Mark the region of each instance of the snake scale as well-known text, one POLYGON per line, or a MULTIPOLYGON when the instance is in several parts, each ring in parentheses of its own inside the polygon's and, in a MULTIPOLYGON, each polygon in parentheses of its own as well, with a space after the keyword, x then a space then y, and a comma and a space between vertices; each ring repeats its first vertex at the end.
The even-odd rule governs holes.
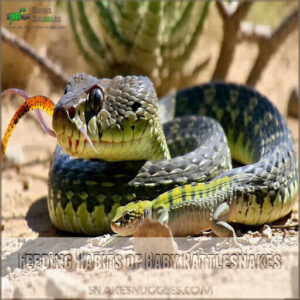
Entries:
POLYGON ((181 90, 158 101, 153 85, 147 77, 137 76, 118 76, 112 79, 99 79, 82 73, 73 75, 66 87, 65 93, 55 106, 52 125, 57 137, 58 144, 50 170, 48 206, 51 221, 58 228, 65 231, 96 235, 114 231, 122 235, 132 235, 146 216, 169 225, 174 236, 182 236, 196 234, 210 227, 217 236, 235 236, 234 228, 228 223, 234 222, 251 225, 259 225, 277 220, 290 212, 295 201, 298 188, 298 166, 293 138, 284 118, 269 100, 256 91, 246 86, 226 83, 209 83, 181 90), (232 169, 231 157, 244 165, 232 169))

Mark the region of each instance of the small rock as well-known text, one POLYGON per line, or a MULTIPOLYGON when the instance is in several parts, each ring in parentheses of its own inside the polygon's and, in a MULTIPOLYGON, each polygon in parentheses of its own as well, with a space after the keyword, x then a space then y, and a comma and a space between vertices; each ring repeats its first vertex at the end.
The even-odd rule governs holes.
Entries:
POLYGON ((92 246, 96 247, 100 246, 100 242, 98 238, 96 238, 92 240, 92 246))
POLYGON ((8 266, 6 269, 7 274, 10 274, 11 272, 11 267, 8 266))
MULTIPOLYGON (((149 263, 144 259, 150 255, 157 254, 159 255, 164 254, 174 254, 177 252, 178 248, 176 243, 172 236, 172 233, 170 229, 167 225, 162 224, 147 217, 144 221, 142 225, 138 228, 134 234, 133 241, 133 246, 136 253, 142 255, 143 264, 149 263)), ((160 267, 163 268, 167 268, 172 266, 174 262, 173 260, 169 260, 162 263, 160 267)), ((154 267, 154 265, 151 264, 151 267, 154 267)))
POLYGON ((253 235, 251 236, 255 237, 259 237, 262 235, 257 231, 253 232, 253 235))
POLYGON ((29 183, 26 179, 24 182, 23 180, 23 190, 28 190, 29 188, 29 183))
POLYGON ((284 229, 283 234, 284 237, 291 237, 292 235, 290 230, 284 229))
POLYGON ((272 236, 272 230, 269 225, 267 225, 265 224, 262 229, 262 236, 265 237, 271 238, 272 236))
POLYGON ((177 253, 177 245, 172 236, 172 232, 168 226, 160 223, 149 218, 145 218, 143 223, 136 231, 134 235, 133 242, 134 249, 138 253, 147 251, 145 252, 172 253, 177 253), (145 238, 148 238, 147 243, 145 243, 145 238))
POLYGON ((294 222, 298 222, 298 215, 296 214, 294 215, 293 215, 291 220, 294 222))

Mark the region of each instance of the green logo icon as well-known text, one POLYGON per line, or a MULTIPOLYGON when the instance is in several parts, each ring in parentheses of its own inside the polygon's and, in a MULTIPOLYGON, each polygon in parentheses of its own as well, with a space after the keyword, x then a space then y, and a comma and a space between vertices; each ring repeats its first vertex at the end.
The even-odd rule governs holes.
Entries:
POLYGON ((29 19, 30 15, 29 14, 25 14, 26 9, 25 8, 21 8, 20 7, 19 12, 7 13, 7 20, 11 21, 10 22, 10 26, 12 23, 12 22, 17 21, 29 19))

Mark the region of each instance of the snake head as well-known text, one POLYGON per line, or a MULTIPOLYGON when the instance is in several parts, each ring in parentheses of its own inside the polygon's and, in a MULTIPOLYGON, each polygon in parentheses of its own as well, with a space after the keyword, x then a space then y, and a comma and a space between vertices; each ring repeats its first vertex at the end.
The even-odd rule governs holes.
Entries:
POLYGON ((117 76, 112 79, 100 79, 84 74, 75 74, 68 83, 64 94, 55 107, 52 122, 53 128, 57 137, 58 144, 64 148, 67 153, 75 157, 89 159, 94 158, 108 161, 141 160, 170 158, 158 114, 158 102, 155 90, 149 78, 140 76, 117 76))
POLYGON ((151 201, 139 201, 130 203, 125 206, 122 206, 118 208, 115 216, 112 220, 111 225, 112 230, 116 233, 120 234, 122 236, 129 236, 134 234, 138 227, 142 224, 145 217, 151 215, 151 209, 152 205, 151 201))

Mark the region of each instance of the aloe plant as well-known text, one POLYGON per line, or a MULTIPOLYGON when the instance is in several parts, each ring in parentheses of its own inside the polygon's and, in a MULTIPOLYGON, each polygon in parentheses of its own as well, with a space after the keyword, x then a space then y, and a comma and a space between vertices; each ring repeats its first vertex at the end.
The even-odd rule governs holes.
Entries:
POLYGON ((83 56, 89 63, 97 76, 110 77, 119 74, 140 74, 150 76, 160 92, 166 92, 173 86, 186 81, 190 81, 197 75, 203 63, 199 61, 188 69, 186 64, 192 54, 196 49, 208 11, 210 1, 203 2, 193 1, 106 1, 87 2, 67 2, 69 16, 76 42, 83 56))

